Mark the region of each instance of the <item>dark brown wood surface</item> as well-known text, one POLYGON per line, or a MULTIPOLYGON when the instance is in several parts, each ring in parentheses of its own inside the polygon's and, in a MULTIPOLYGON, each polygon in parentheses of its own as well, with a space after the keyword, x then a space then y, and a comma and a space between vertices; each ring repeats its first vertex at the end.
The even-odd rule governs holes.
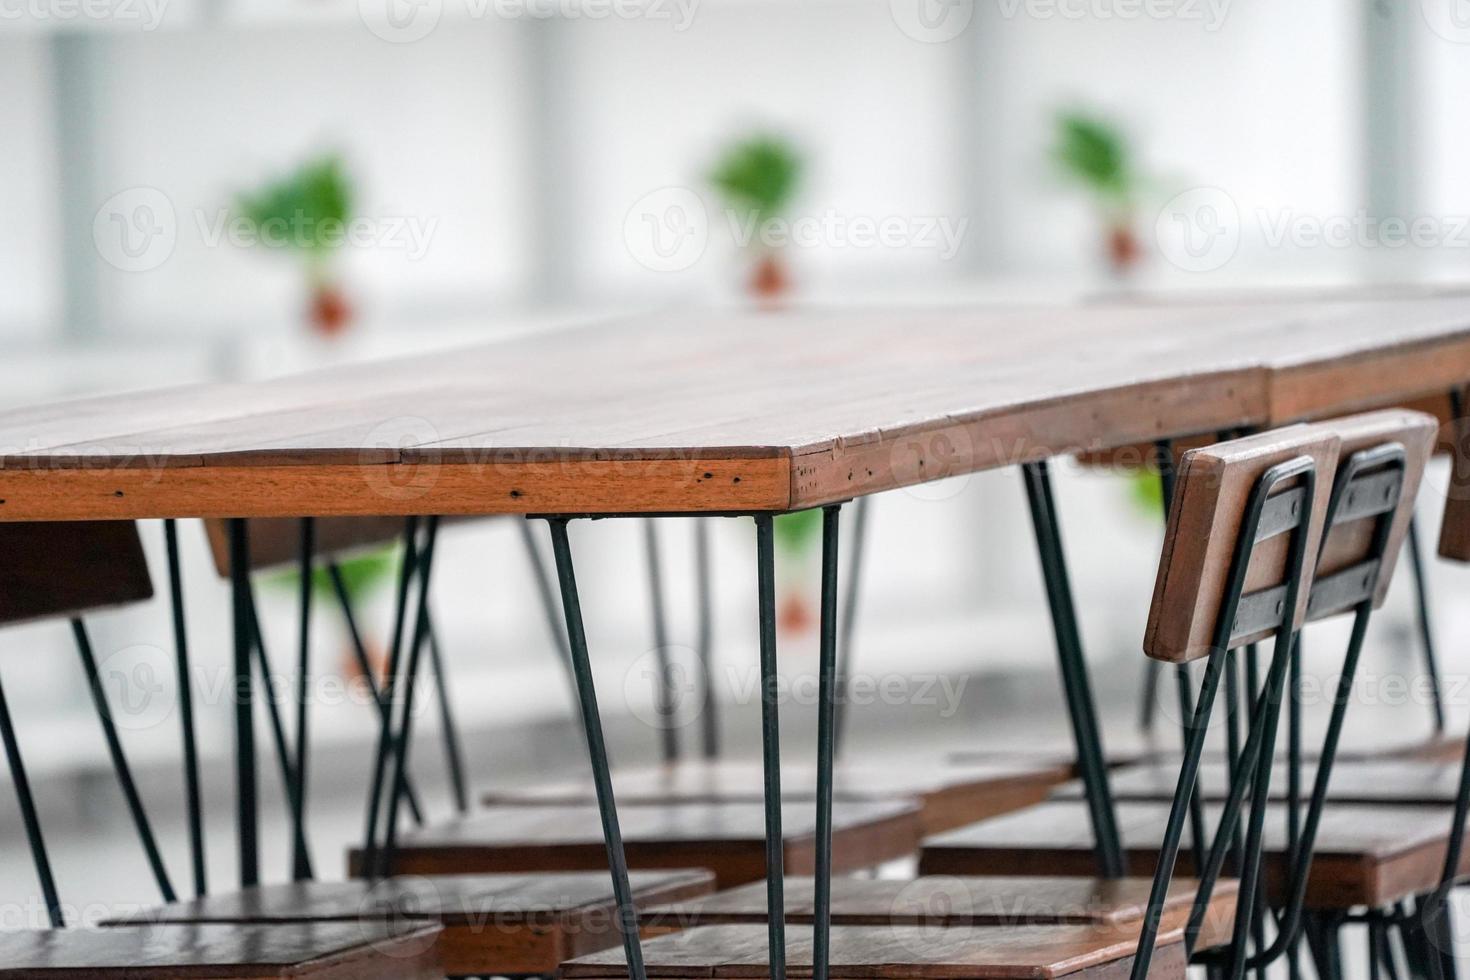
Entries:
MULTIPOLYGON (((1351 760, 1339 759, 1333 766, 1326 799, 1335 803, 1407 805, 1445 807, 1454 802, 1461 767, 1458 762, 1351 760)), ((1114 796, 1121 800, 1159 801, 1172 799, 1179 772, 1178 763, 1146 763, 1113 771, 1110 783, 1114 796)), ((1227 767, 1223 761, 1205 761, 1201 766, 1198 785, 1203 799, 1223 802, 1228 792, 1227 767)), ((1286 799, 1286 767, 1279 763, 1273 770, 1271 792, 1273 799, 1286 799)), ((1057 788, 1053 796, 1059 799, 1081 799, 1084 791, 1080 782, 1072 782, 1057 788)), ((1303 762, 1303 801, 1310 795, 1317 768, 1313 762, 1303 762)))
MULTIPOLYGON (((350 518, 320 518, 313 522, 314 554, 319 557, 335 556, 403 540, 404 520, 396 517, 354 517, 350 518)), ((301 521, 287 518, 258 518, 248 521, 248 538, 250 566, 254 571, 300 562, 301 521)), ((229 576, 229 549, 228 526, 224 520, 210 519, 203 522, 215 569, 222 578, 229 576)))
MULTIPOLYGON (((388 878, 379 881, 307 882, 264 886, 156 907, 129 918, 104 924, 124 928, 144 925, 172 929, 184 924, 233 924, 265 926, 383 921, 436 923, 444 928, 438 943, 444 972, 450 975, 551 974, 562 961, 620 943, 609 874, 602 872, 388 878)), ((635 900, 641 904, 691 900, 714 890, 714 875, 704 871, 634 872, 630 877, 635 900)))
POLYGON ((0 980, 246 980, 250 978, 307 978, 311 980, 441 980, 444 974, 438 955, 439 928, 423 923, 352 922, 296 926, 184 925, 161 928, 146 927, 0 932, 0 980))
MULTIPOLYGON (((424 875, 606 869, 607 858, 597 807, 584 805, 554 807, 500 806, 406 832, 400 840, 394 866, 395 873, 424 875)), ((619 805, 618 813, 630 868, 640 869, 706 868, 713 872, 721 889, 764 878, 764 809, 754 804, 619 805)), ((921 836, 917 808, 907 803, 841 803, 833 807, 833 868, 836 873, 855 871, 914 854, 921 836)), ((782 810, 785 869, 792 874, 813 873, 815 852, 815 814, 812 806, 786 804, 782 810)), ((361 853, 354 849, 349 856, 349 872, 355 876, 360 871, 361 853)))
MULTIPOLYGON (((1324 808, 1307 895, 1308 906, 1340 910, 1355 905, 1383 906, 1434 887, 1439 880, 1451 818, 1448 809, 1406 806, 1354 806, 1341 804, 1324 808)), ((1000 817, 926 840, 920 858, 920 874, 1086 875, 1095 871, 1095 853, 1087 809, 1081 801, 1058 801, 1000 817)), ((1168 810, 1168 803, 1121 802, 1116 810, 1132 874, 1152 874, 1168 810)), ((1285 808, 1273 804, 1266 819, 1267 882, 1272 891, 1280 889, 1285 870, 1285 808)), ((1180 853, 1178 874, 1193 873, 1187 845, 1180 853)), ((1218 807, 1205 807, 1212 830, 1218 817, 1218 807)), ((1469 849, 1461 872, 1470 871, 1469 849)))
MULTIPOLYGON (((839 877, 832 880, 831 914, 834 925, 891 925, 935 927, 1056 925, 1063 924, 1127 925, 1141 919, 1146 909, 1152 879, 1138 877, 1113 880, 1075 877, 960 877, 940 875, 904 880, 839 877)), ((651 932, 674 931, 700 925, 756 923, 766 921, 767 901, 764 883, 759 882, 693 900, 641 908, 640 921, 651 932)), ((1217 885, 1205 918, 1204 947, 1229 936, 1237 890, 1235 881, 1227 879, 1217 885)), ((795 876, 785 879, 785 905, 787 922, 807 925, 815 920, 813 878, 795 876)), ((1165 901, 1164 929, 1172 928, 1180 914, 1187 918, 1198 886, 1195 881, 1181 878, 1172 882, 1165 901)))
MULTIPOLYGON (((996 762, 962 765, 921 758, 902 763, 880 761, 838 765, 834 774, 833 799, 852 802, 894 800, 914 801, 921 807, 921 832, 929 835, 1045 800, 1052 787, 1070 777, 1070 767, 1055 763, 996 762)), ((704 803, 760 803, 764 797, 763 768, 759 761, 729 760, 692 760, 671 765, 614 772, 615 795, 620 804, 697 802, 704 803)), ((595 804, 595 790, 589 778, 488 792, 481 799, 488 805, 595 804)), ((790 764, 782 767, 782 798, 793 801, 815 800, 815 766, 790 764)))
POLYGON ((807 311, 782 314, 676 313, 562 331, 459 351, 331 370, 263 383, 201 386, 27 408, 0 414, 0 521, 177 516, 331 516, 424 513, 603 513, 793 509, 1021 461, 1177 435, 1376 407, 1447 389, 1470 377, 1470 302, 1457 297, 1311 303, 894 311, 807 311))
POLYGON ((129 522, 53 522, 42 524, 0 524, 0 625, 61 616, 70 616, 150 598, 154 592, 136 524, 129 522))
MULTIPOLYGON (((1291 426, 1192 450, 1184 455, 1176 484, 1144 640, 1144 650, 1153 659, 1179 663, 1206 657, 1213 648, 1217 621, 1228 587, 1237 540, 1251 496, 1259 479, 1274 465, 1307 456, 1315 462, 1315 490, 1304 525, 1307 557, 1296 612, 1285 619, 1296 628, 1304 621, 1313 564, 1336 469, 1340 439, 1328 426, 1291 426)), ((1254 550, 1243 588, 1248 593, 1281 583, 1293 532, 1260 542, 1254 550)), ((1299 477, 1278 489, 1301 484, 1299 477)))
MULTIPOLYGON (((894 926, 837 926, 832 929, 830 952, 831 976, 840 980, 890 980, 894 978, 962 980, 1045 980, 1065 976, 1103 980, 1121 980, 1127 976, 1137 944, 1137 928, 1078 926, 938 928, 894 926)), ((647 941, 643 953, 650 978, 764 978, 769 976, 766 927, 759 925, 704 926, 647 941)), ((561 976, 568 978, 609 978, 628 976, 622 950, 610 950, 564 964, 561 976)), ((1182 931, 1177 928, 1161 934, 1149 976, 1176 980, 1184 973, 1182 931)), ((789 977, 811 977, 811 931, 791 930, 787 936, 787 967, 789 977)))

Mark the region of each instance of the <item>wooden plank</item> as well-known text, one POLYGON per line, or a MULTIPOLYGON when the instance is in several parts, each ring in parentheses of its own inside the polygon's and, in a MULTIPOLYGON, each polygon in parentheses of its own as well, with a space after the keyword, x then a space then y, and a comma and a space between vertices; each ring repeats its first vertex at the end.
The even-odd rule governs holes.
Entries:
MULTIPOLYGON (((1334 765, 1326 799, 1339 804, 1447 807, 1453 804, 1458 784, 1460 768, 1459 762, 1437 762, 1408 759, 1388 761, 1339 759, 1334 765)), ((1109 783, 1117 800, 1144 801, 1166 801, 1172 799, 1178 776, 1178 763, 1150 763, 1114 770, 1109 783)), ((1223 802, 1228 792, 1227 766, 1221 761, 1205 761, 1201 766, 1198 785, 1202 799, 1223 802)), ((1286 767, 1279 763, 1272 771, 1271 798, 1283 801, 1286 795, 1286 767)), ((1072 782, 1057 788, 1054 799, 1081 799, 1085 791, 1080 782, 1072 782)), ((1317 768, 1314 762, 1303 762, 1303 798, 1309 796, 1317 768)))
MULTIPOLYGON (((1227 590, 1237 538, 1252 491, 1260 477, 1276 464, 1305 456, 1315 461, 1315 491, 1306 525, 1306 568, 1296 610, 1287 620, 1295 629, 1304 621, 1311 579, 1311 566, 1317 553, 1338 456, 1339 436, 1324 427, 1294 426, 1186 452, 1179 471, 1145 635, 1144 650, 1153 659, 1182 663, 1209 655, 1218 618, 1227 590)), ((1244 586, 1248 593, 1280 583, 1291 536, 1289 532, 1256 546, 1244 586)))
POLYGON ((610 513, 772 511, 809 506, 990 467, 1157 438, 1388 404, 1470 379, 1470 311, 1460 296, 1347 301, 903 311, 806 311, 783 314, 679 313, 592 326, 382 364, 355 365, 259 384, 203 386, 0 413, 0 520, 402 515, 408 513, 610 513))
POLYGON ((45 524, 0 524, 0 623, 8 624, 64 616, 72 616, 150 598, 154 592, 136 524, 129 522, 57 522, 45 524))
MULTIPOLYGON (((320 558, 386 545, 403 540, 404 520, 397 518, 375 517, 353 517, 349 518, 320 518, 314 521, 314 555, 320 558)), ((257 518, 248 522, 250 568, 257 571, 300 562, 301 521, 287 518, 257 518)), ((227 523, 220 519, 208 519, 203 522, 215 569, 222 578, 229 577, 229 544, 227 523)))
MULTIPOLYGON (((500 806, 409 831, 400 837, 393 873, 425 875, 606 869, 606 852, 596 806, 500 806)), ((753 804, 619 805, 619 817, 630 868, 646 870, 704 868, 713 871, 721 889, 762 879, 765 868, 764 808, 753 804)), ((898 803, 837 803, 833 809, 833 868, 836 873, 852 872, 914 854, 920 838, 917 807, 898 803)), ((789 874, 812 873, 815 857, 815 812, 811 806, 786 804, 782 809, 785 866, 789 874)), ((349 855, 349 875, 358 876, 361 870, 362 852, 354 848, 349 855)))
MULTIPOLYGON (((208 924, 276 927, 358 922, 433 923, 443 928, 439 943, 444 972, 450 975, 529 974, 551 975, 562 961, 620 943, 610 879, 605 872, 391 878, 376 881, 306 882, 264 886, 156 907, 103 926, 167 928, 208 924)), ((635 900, 641 904, 692 900, 713 891, 714 875, 703 871, 635 872, 629 877, 635 900)))
POLYGON ((344 922, 299 926, 244 927, 237 925, 183 925, 162 930, 144 926, 101 930, 87 929, 0 932, 0 980, 239 980, 288 977, 316 980, 438 980, 444 976, 438 953, 439 929, 422 923, 401 924, 344 922))
MULTIPOLYGON (((1122 980, 1129 972, 1138 939, 1137 927, 1059 926, 972 928, 934 928, 899 926, 835 926, 831 932, 830 975, 836 980, 1045 980, 1066 976, 1099 980, 1122 980)), ((711 925, 655 938, 644 945, 643 955, 650 978, 764 978, 769 976, 766 929, 760 925, 711 925)), ((560 976, 590 980, 628 976, 621 950, 612 950, 564 963, 560 976)), ((1178 979, 1185 970, 1181 928, 1161 933, 1148 976, 1178 979)), ((810 930, 795 930, 787 935, 787 972, 792 977, 812 977, 812 944, 810 930)))
MULTIPOLYGON (((1324 807, 1308 889, 1308 907, 1340 909, 1358 905, 1381 907, 1436 887, 1445 855, 1450 813, 1438 808, 1403 806, 1337 806, 1324 807)), ((1095 869, 1094 843, 1086 806, 1079 801, 1057 801, 996 818, 925 840, 920 860, 920 874, 1086 875, 1095 869)), ((1169 805, 1162 802, 1121 802, 1116 809, 1132 875, 1152 875, 1169 805)), ((1285 807, 1272 804, 1266 819, 1266 874, 1268 890, 1279 897, 1287 873, 1285 807)), ((1188 847, 1180 852, 1177 874, 1193 873, 1188 847)), ((1212 828, 1219 817, 1219 806, 1205 807, 1212 828)), ((1470 872, 1470 855, 1468 851, 1461 872, 1470 872)))
MULTIPOLYGON (((879 762, 838 765, 834 773, 833 799, 852 802, 895 800, 914 801, 919 805, 922 832, 929 835, 1045 800, 1051 788, 1069 777, 1071 766, 1055 762, 1038 764, 994 762, 966 765, 919 759, 904 764, 879 762)), ((671 765, 613 772, 615 794, 620 804, 711 803, 761 803, 764 798, 764 773, 760 761, 728 760, 692 760, 671 765)), ((556 805, 596 803, 595 789, 589 778, 487 792, 481 800, 488 805, 556 805)), ((815 768, 811 765, 782 766, 782 796, 787 801, 815 800, 815 768)))

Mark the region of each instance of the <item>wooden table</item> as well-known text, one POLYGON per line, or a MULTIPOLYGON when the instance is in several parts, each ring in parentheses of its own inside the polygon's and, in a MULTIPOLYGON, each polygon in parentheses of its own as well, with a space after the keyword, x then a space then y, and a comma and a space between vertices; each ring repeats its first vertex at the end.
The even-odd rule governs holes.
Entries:
MULTIPOLYGON (((969 472, 1165 438, 1342 413, 1450 390, 1470 380, 1470 300, 1443 296, 1412 299, 923 311, 812 311, 790 314, 672 313, 387 363, 336 369, 260 384, 198 386, 25 409, 0 415, 0 521, 190 517, 549 514, 579 689, 627 934, 636 936, 566 530, 572 517, 644 514, 723 514, 757 519, 762 678, 775 678, 776 647, 770 514, 825 506, 818 771, 830 772, 835 648, 837 506, 855 497, 969 472)), ((249 688, 248 629, 238 606, 248 562, 242 521, 236 521, 236 675, 249 688)), ((240 796, 253 802, 254 771, 249 696, 236 709, 240 796)), ((243 882, 254 878, 254 813, 243 802, 238 814, 243 882)), ((767 768, 779 774, 774 699, 763 704, 763 743, 767 768)), ((831 795, 818 792, 818 888, 823 888, 822 819, 831 795)), ((1094 718, 1078 721, 1078 740, 1098 741, 1094 718)), ((773 870, 780 867, 778 825, 767 836, 773 870)), ((772 874, 770 898, 780 908, 780 875, 772 874)), ((416 657, 403 668, 411 698, 416 657)))

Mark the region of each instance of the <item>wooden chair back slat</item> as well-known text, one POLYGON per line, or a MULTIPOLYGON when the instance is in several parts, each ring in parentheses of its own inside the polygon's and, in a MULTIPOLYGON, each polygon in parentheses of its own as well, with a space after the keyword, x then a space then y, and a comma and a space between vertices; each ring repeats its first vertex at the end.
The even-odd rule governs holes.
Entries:
MULTIPOLYGON (((1408 409, 1390 409, 1357 415, 1320 424, 1333 430, 1340 437, 1339 472, 1345 472, 1356 455, 1393 444, 1403 447, 1402 475, 1370 471, 1357 480, 1359 494, 1372 499, 1352 499, 1345 496, 1323 546, 1316 573, 1319 581, 1368 560, 1374 550, 1376 529, 1384 515, 1390 520, 1374 591, 1374 607, 1381 606, 1387 594, 1399 553, 1408 531, 1426 465, 1435 448, 1439 424, 1434 416, 1408 409), (1390 501, 1384 496, 1396 488, 1396 497, 1390 501)), ((1327 610, 1310 614, 1315 620, 1331 613, 1327 610)))
POLYGON ((1470 562, 1470 419, 1456 418, 1443 431, 1448 434, 1449 447, 1450 469, 1439 545, 1439 555, 1453 561, 1470 562))
POLYGON ((154 593, 136 522, 129 521, 0 523, 0 625, 64 616, 77 616, 99 609, 149 599, 154 593))
MULTIPOLYGON (((1256 484, 1275 466, 1305 457, 1317 475, 1310 501, 1293 490, 1305 486, 1300 477, 1282 484, 1272 494, 1279 504, 1294 501, 1307 512, 1290 518, 1302 524, 1302 531, 1291 530, 1266 536, 1268 517, 1263 516, 1260 539, 1253 549, 1245 578, 1245 593, 1259 592, 1282 582, 1292 541, 1297 533, 1305 533, 1306 555, 1316 558, 1341 439, 1327 427, 1297 425, 1188 451, 1181 461, 1144 642, 1144 651, 1154 659, 1179 663, 1206 657, 1213 647, 1218 617, 1228 590, 1237 543, 1256 484)), ((1295 607, 1281 618, 1287 628, 1296 629, 1305 621, 1311 563, 1309 559, 1295 607)), ((1264 638, 1276 632, 1267 628, 1255 634, 1232 638, 1232 646, 1264 638)))
MULTIPOLYGON (((403 517, 327 517, 315 519, 313 554, 320 557, 386 544, 402 539, 405 523, 403 517)), ((256 571, 296 563, 300 556, 300 520, 293 518, 253 518, 248 521, 250 568, 256 571)), ((228 521, 207 518, 204 523, 214 565, 220 577, 229 577, 229 544, 228 521)))

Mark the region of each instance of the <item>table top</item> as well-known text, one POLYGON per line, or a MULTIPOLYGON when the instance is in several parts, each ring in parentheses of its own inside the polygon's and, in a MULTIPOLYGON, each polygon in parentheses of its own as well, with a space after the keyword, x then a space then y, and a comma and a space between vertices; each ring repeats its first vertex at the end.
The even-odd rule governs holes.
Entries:
POLYGON ((1241 425, 1264 425, 1379 406, 1462 384, 1470 375, 1470 299, 1443 296, 1351 301, 929 310, 675 313, 575 328, 453 352, 333 369, 260 383, 204 385, 38 406, 0 414, 0 520, 505 513, 609 514, 779 511, 798 509, 991 467, 1241 425))

